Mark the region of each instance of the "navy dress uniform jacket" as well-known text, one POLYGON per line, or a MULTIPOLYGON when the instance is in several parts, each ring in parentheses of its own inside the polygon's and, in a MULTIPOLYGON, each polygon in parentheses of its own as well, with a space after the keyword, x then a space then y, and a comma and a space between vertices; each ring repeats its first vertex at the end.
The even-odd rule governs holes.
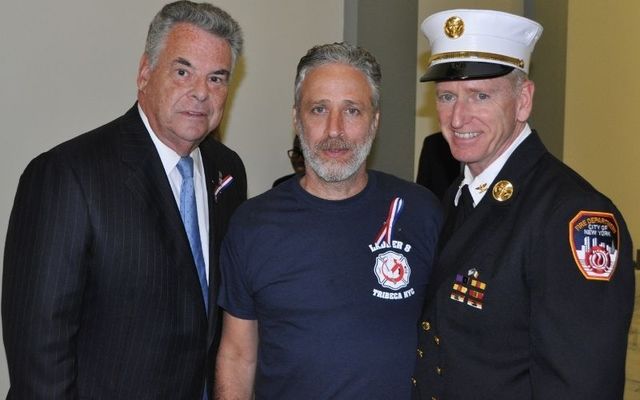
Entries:
MULTIPOLYGON (((622 399, 627 337, 633 307, 634 283, 631 240, 622 216, 613 204, 577 174, 550 154, 534 131, 512 154, 494 182, 505 180, 512 183, 514 190, 510 198, 500 202, 492 196, 491 188, 458 230, 452 233, 450 215, 446 220, 438 259, 428 289, 424 312, 419 328, 419 343, 414 381, 415 399, 510 399, 564 399, 622 399), (581 211, 609 212, 616 218, 620 242, 617 265, 609 281, 587 280, 578 267, 570 241, 570 221, 581 211)), ((451 215, 457 184, 449 189, 446 201, 451 215)))
POLYGON ((428 136, 424 139, 419 159, 418 170, 416 178, 416 183, 424 186, 431 190, 441 201, 447 190, 456 179, 461 171, 461 163, 456 160, 452 155, 449 146, 441 132, 437 132, 428 136))
POLYGON ((209 311, 206 315, 196 269, 176 202, 159 156, 135 105, 123 116, 103 126, 60 145, 34 159, 21 176, 10 219, 5 248, 2 300, 2 322, 10 379, 9 399, 201 399, 206 379, 212 384, 220 315, 216 302, 218 279, 217 255, 231 213, 246 197, 246 179, 244 167, 238 155, 209 135, 200 145, 206 179, 210 222, 209 311), (214 199, 214 190, 221 176, 234 176, 234 183, 214 199))

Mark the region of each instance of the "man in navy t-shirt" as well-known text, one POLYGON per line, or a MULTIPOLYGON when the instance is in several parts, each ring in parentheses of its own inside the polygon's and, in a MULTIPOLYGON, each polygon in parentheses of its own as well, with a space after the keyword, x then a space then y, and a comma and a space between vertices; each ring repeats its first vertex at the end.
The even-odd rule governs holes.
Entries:
POLYGON ((427 189, 384 173, 367 170, 365 163, 378 127, 381 73, 379 64, 367 50, 344 43, 315 46, 299 61, 295 85, 294 125, 299 136, 306 165, 306 174, 287 181, 267 192, 248 201, 234 214, 221 253, 221 285, 218 302, 225 310, 222 336, 216 367, 216 397, 222 399, 291 399, 409 399, 411 394, 411 383, 417 340, 417 324, 425 294, 442 219, 439 201, 427 189))

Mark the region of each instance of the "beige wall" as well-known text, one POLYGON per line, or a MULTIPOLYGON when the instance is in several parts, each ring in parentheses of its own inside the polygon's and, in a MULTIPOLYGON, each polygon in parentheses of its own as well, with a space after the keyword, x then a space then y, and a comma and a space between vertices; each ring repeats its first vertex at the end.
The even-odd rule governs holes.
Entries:
POLYGON ((638 131, 638 116, 640 112, 640 54, 638 50, 638 35, 633 26, 634 22, 640 20, 640 2, 633 0, 591 0, 587 8, 583 0, 569 0, 568 27, 564 161, 579 172, 597 188, 613 200, 624 215, 636 247, 640 248, 640 209, 638 205, 640 190, 640 168, 637 163, 640 158, 640 135, 638 131))

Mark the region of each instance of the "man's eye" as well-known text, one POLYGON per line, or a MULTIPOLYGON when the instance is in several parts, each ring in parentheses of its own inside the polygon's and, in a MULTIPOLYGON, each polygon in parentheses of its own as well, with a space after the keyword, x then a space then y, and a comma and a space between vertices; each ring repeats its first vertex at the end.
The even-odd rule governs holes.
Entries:
POLYGON ((359 109, 354 107, 349 107, 351 108, 347 108, 346 113, 350 115, 358 115, 360 114, 360 110, 359 109))
POLYGON ((452 102, 455 98, 455 96, 453 94, 449 93, 444 93, 437 96, 439 102, 452 102))
POLYGON ((187 76, 188 72, 186 70, 182 69, 178 69, 176 72, 176 74, 179 76, 183 76, 181 77, 187 76))
POLYGON ((488 94, 484 93, 483 94, 482 92, 477 94, 477 98, 480 100, 485 100, 489 99, 490 96, 488 94))
POLYGON ((325 107, 323 106, 315 106, 311 108, 311 112, 314 114, 320 114, 324 112, 325 111, 325 107))
POLYGON ((227 77, 223 75, 212 75, 209 79, 210 82, 218 84, 224 84, 228 81, 228 77, 227 77))

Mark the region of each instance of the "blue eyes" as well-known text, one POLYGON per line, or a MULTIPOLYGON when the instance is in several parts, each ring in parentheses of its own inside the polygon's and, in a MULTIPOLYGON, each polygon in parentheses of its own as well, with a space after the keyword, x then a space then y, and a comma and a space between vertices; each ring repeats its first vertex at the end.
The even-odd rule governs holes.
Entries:
POLYGON ((441 102, 450 102, 454 100, 455 98, 455 96, 449 93, 446 93, 438 96, 438 100, 441 102))
MULTIPOLYGON (((457 96, 453 94, 449 93, 445 93, 437 96, 438 102, 443 103, 449 103, 457 101, 457 96)), ((484 101, 490 99, 490 95, 486 93, 480 92, 476 92, 468 98, 473 101, 473 100, 478 101, 484 101)))

